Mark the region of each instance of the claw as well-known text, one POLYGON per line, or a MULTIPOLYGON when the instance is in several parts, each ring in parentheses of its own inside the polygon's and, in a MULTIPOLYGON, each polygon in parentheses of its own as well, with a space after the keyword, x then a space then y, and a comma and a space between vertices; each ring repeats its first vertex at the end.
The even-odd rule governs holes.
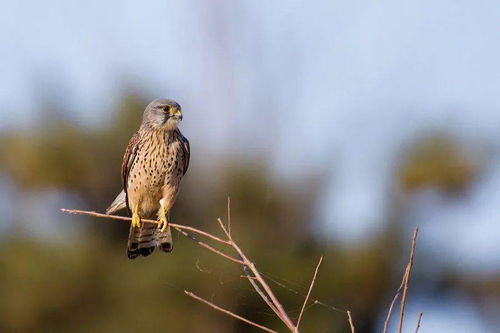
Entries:
POLYGON ((132 217, 132 227, 140 227, 141 221, 141 219, 138 213, 138 205, 135 206, 134 211, 132 217))
POLYGON ((162 232, 166 231, 166 228, 167 230, 169 224, 168 221, 166 212, 164 207, 161 207, 159 215, 159 220, 158 229, 162 232))

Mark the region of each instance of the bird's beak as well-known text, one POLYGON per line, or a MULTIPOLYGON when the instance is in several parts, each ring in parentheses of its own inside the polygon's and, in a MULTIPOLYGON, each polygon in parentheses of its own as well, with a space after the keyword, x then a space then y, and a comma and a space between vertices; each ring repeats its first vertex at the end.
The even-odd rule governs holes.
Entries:
POLYGON ((177 109, 175 109, 175 110, 171 112, 171 116, 176 119, 182 120, 183 118, 183 116, 181 110, 177 109))

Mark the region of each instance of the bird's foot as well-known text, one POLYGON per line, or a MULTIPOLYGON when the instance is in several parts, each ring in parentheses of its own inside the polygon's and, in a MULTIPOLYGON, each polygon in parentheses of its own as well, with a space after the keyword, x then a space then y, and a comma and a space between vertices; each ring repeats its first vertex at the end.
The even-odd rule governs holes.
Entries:
POLYGON ((164 207, 160 208, 159 219, 158 229, 162 232, 166 231, 166 230, 168 227, 169 223, 167 218, 167 214, 164 207))
POLYGON ((139 228, 141 224, 141 219, 138 213, 138 208, 137 205, 132 216, 132 227, 137 227, 139 228))

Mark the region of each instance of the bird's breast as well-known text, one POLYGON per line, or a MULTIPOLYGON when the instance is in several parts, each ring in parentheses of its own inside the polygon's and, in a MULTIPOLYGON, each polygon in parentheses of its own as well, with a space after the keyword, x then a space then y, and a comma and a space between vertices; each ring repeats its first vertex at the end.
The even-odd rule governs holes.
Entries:
POLYGON ((153 132, 143 137, 128 177, 128 193, 129 197, 132 202, 141 202, 141 206, 152 206, 147 210, 157 210, 159 207, 159 201, 165 193, 165 190, 176 193, 180 181, 177 170, 181 164, 179 152, 180 148, 179 142, 173 139, 173 135, 163 132, 153 132))

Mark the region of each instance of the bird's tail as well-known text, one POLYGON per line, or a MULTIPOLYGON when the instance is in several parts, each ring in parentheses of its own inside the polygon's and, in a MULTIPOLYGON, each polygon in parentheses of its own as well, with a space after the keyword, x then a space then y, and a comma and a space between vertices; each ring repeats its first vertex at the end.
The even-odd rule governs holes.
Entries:
POLYGON ((155 238, 156 228, 156 224, 142 222, 140 227, 133 227, 131 224, 129 233, 127 253, 129 259, 134 259, 141 255, 146 256, 152 253, 156 245, 155 238))
POLYGON ((170 226, 163 232, 158 229, 157 230, 156 239, 158 248, 162 251, 167 252, 167 253, 172 251, 173 249, 173 241, 171 232, 171 228, 170 226))
POLYGON ((142 223, 140 227, 130 227, 127 252, 129 259, 134 259, 141 255, 144 256, 148 256, 154 251, 155 247, 159 247, 163 252, 171 252, 173 249, 173 244, 170 226, 166 231, 162 232, 158 229, 156 224, 148 223, 142 223))

